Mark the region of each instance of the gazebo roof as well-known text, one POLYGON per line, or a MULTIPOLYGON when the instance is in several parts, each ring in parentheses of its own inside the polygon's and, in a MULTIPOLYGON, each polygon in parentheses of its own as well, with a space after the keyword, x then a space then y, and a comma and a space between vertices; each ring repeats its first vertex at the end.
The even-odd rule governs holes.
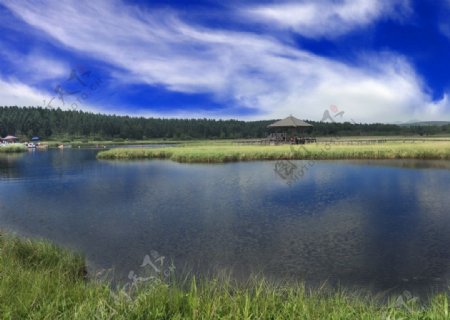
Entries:
POLYGON ((9 135, 4 138, 1 138, 1 140, 17 140, 18 138, 14 136, 9 135))
POLYGON ((283 128, 281 127, 288 128, 309 127, 312 127, 312 125, 305 122, 292 116, 290 116, 286 118, 278 121, 267 126, 270 128, 283 128))

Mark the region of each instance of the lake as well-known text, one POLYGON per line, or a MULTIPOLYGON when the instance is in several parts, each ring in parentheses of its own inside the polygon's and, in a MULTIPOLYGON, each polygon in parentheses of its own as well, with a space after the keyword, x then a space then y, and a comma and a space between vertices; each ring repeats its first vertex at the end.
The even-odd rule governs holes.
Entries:
MULTIPOLYGON (((255 272, 276 280, 303 280, 313 285, 326 281, 329 285, 369 289, 379 293, 409 290, 417 294, 447 289, 450 277, 450 164, 442 161, 318 161, 310 162, 302 174, 291 181, 284 180, 276 169, 279 163, 273 161, 218 164, 181 164, 163 160, 120 162, 96 160, 96 150, 67 150, 32 151, 22 155, 0 155, 0 228, 25 236, 42 237, 85 254, 92 275, 103 269, 114 268, 114 280, 125 281, 132 270, 137 274, 146 258, 165 257, 165 261, 172 261, 177 273, 186 270, 200 274, 212 273, 225 270, 242 279, 255 272)), ((289 165, 302 166, 306 162, 293 160, 289 165)))

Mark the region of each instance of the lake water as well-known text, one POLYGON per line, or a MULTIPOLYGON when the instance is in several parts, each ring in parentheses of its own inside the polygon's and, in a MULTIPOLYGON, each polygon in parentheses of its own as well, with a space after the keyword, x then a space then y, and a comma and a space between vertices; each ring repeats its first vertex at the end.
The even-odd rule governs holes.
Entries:
MULTIPOLYGON (((183 164, 160 160, 127 162, 96 161, 96 150, 52 150, 44 152, 37 151, 17 156, 0 155, 0 228, 27 236, 42 237, 85 253, 92 274, 104 268, 114 268, 114 278, 126 280, 130 270, 138 271, 147 254, 152 260, 160 255, 173 262, 177 272, 184 270, 200 273, 227 270, 239 279, 258 272, 272 279, 294 279, 317 285, 327 280, 327 284, 370 289, 379 292, 401 291, 425 292, 447 289, 450 277, 450 164, 438 161, 317 161, 310 163, 304 174, 288 184, 275 170, 277 162, 250 162, 209 165, 199 164, 183 164)), ((293 161, 297 168, 306 162, 293 161)))

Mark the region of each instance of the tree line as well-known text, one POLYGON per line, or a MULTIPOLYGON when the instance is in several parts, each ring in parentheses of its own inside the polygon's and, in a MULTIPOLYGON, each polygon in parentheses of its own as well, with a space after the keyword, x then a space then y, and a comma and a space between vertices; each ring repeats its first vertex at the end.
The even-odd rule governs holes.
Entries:
MULTIPOLYGON (((39 107, 6 107, 0 107, 0 133, 2 137, 11 134, 23 139, 39 136, 44 139, 69 139, 80 138, 101 140, 128 139, 136 140, 155 139, 229 139, 262 138, 267 136, 268 132, 267 126, 277 120, 250 121, 203 119, 173 119, 151 118, 96 114, 79 110, 75 111, 67 111, 59 109, 51 109, 39 107)), ((450 125, 436 126, 402 126, 391 124, 360 124, 345 122, 319 122, 305 120, 314 126, 307 130, 306 134, 315 136, 386 135, 429 135, 450 133, 450 125)))

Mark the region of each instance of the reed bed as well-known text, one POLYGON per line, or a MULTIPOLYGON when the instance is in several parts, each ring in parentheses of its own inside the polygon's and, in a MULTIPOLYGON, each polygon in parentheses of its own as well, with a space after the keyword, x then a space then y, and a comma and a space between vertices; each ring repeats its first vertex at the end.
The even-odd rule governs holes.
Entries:
POLYGON ((0 153, 18 153, 25 152, 28 150, 26 146, 22 144, 18 144, 18 143, 16 144, 12 144, 4 145, 0 146, 0 153))
POLYGON ((387 142, 382 144, 358 145, 336 145, 325 143, 320 143, 301 145, 286 145, 274 146, 252 145, 189 145, 173 147, 140 149, 120 148, 103 151, 98 154, 98 159, 120 159, 124 160, 143 159, 168 159, 179 162, 190 162, 209 163, 258 160, 303 159, 330 160, 337 159, 450 159, 450 141, 427 141, 418 143, 387 142))

